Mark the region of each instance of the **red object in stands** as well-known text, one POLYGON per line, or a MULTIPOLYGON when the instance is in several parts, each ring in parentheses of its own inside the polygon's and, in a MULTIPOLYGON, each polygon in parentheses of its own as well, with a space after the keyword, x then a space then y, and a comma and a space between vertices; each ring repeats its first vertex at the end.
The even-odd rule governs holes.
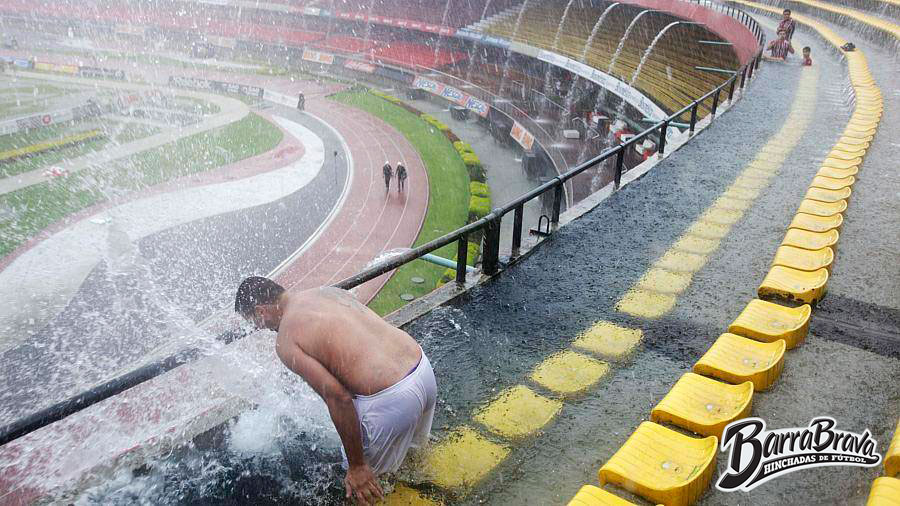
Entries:
POLYGON ((436 51, 432 48, 422 44, 407 42, 393 42, 373 50, 368 56, 370 60, 414 68, 421 66, 431 68, 438 68, 458 62, 464 61, 469 57, 465 51, 454 51, 443 49, 436 51))

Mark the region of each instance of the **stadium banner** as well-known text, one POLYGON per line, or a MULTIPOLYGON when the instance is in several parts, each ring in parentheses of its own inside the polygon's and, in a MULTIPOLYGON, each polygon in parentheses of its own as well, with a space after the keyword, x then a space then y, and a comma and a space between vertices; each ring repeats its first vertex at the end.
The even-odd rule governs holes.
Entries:
POLYGON ((514 41, 511 41, 509 45, 509 49, 516 52, 532 57, 537 58, 537 57, 541 49, 529 45, 514 41))
POLYGON ((91 78, 104 78, 121 80, 125 80, 125 72, 119 69, 111 69, 87 66, 80 66, 78 70, 79 76, 91 78))
POLYGON ((330 65, 334 64, 334 55, 310 49, 304 49, 302 57, 303 60, 309 61, 322 64, 330 65))
POLYGON ((170 86, 206 90, 217 92, 243 95, 258 98, 263 98, 264 89, 260 87, 240 84, 209 80, 205 79, 179 76, 170 76, 168 82, 170 86))
POLYGON ((383 66, 377 66, 374 73, 377 75, 385 77, 394 80, 406 83, 408 84, 414 81, 415 75, 401 70, 383 66))
POLYGON ((320 16, 322 13, 321 9, 313 7, 305 7, 302 9, 302 13, 306 15, 315 16, 320 16))
POLYGON ((369 63, 355 60, 345 60, 344 67, 349 69, 367 73, 374 74, 376 70, 376 66, 369 63))
POLYGON ((6 56, 0 56, 0 61, 8 65, 11 65, 19 68, 28 69, 32 68, 33 64, 31 60, 23 58, 19 58, 6 56))
POLYGON ((145 35, 146 28, 142 26, 133 25, 129 24, 117 24, 115 27, 115 32, 118 34, 132 35, 141 36, 145 35))
POLYGON ((40 61, 34 61, 34 69, 38 70, 69 74, 77 74, 79 69, 78 65, 68 64, 63 64, 40 61))
POLYGON ((619 97, 642 113, 649 119, 660 120, 667 116, 661 108, 635 88, 611 75, 577 61, 555 53, 540 49, 536 57, 540 60, 565 69, 606 89, 619 97))
POLYGON ((535 139, 533 135, 518 122, 514 121, 513 125, 510 131, 510 136, 515 140, 526 150, 531 150, 535 139))
POLYGON ((210 36, 205 37, 208 43, 214 46, 230 49, 234 49, 236 45, 236 39, 232 38, 216 36, 210 36))
POLYGON ((441 97, 451 102, 467 108, 483 117, 487 117, 489 110, 488 104, 469 95, 451 86, 417 75, 413 82, 413 87, 425 90, 433 94, 441 97))

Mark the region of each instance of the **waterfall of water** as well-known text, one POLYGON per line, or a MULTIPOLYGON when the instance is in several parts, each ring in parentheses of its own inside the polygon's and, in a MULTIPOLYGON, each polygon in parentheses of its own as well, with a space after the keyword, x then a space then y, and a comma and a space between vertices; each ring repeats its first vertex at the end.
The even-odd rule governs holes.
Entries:
MULTIPOLYGON (((434 59, 434 67, 437 68, 437 62, 440 49, 441 45, 441 37, 439 34, 435 42, 434 59)), ((442 16, 441 23, 442 27, 447 25, 447 18, 450 6, 450 0, 447 0, 442 16)))
MULTIPOLYGON (((584 63, 587 53, 606 18, 613 8, 621 4, 618 2, 614 2, 607 7, 598 19, 593 27, 588 39, 586 41, 579 59, 580 62, 584 63)), ((575 87, 574 82, 567 92, 565 99, 565 110, 569 111, 574 98, 575 87)))
MULTIPOLYGON (((516 40, 523 16, 528 7, 530 0, 525 0, 521 9, 519 12, 511 39, 512 41, 516 40)), ((512 52, 508 51, 500 83, 499 94, 502 95, 508 75, 512 52)))
POLYGON ((616 62, 631 32, 639 19, 645 14, 649 12, 657 12, 653 10, 647 9, 648 10, 641 11, 631 22, 626 29, 610 61, 607 71, 607 73, 611 73, 616 62))
POLYGON ((630 80, 629 84, 633 85, 641 71, 649 56, 652 52, 658 42, 670 28, 683 23, 680 21, 675 21, 664 27, 654 38, 648 46, 643 55, 637 67, 630 80))
MULTIPOLYGON (((558 48, 559 42, 564 24, 566 20, 572 4, 575 0, 569 0, 564 9, 563 15, 558 25, 553 44, 551 49, 555 52, 558 48)), ((551 72, 545 72, 545 81, 543 90, 545 96, 549 94, 551 76, 551 72)))

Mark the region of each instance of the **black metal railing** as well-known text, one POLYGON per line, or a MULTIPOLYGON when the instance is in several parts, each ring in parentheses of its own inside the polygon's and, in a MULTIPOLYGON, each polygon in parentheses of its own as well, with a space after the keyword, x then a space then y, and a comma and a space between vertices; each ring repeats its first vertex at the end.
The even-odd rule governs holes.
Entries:
MULTIPOLYGON (((733 100, 735 88, 743 89, 760 64, 764 43, 764 34, 758 30, 760 44, 755 56, 728 79, 712 90, 622 144, 612 148, 539 186, 510 202, 495 209, 483 218, 402 254, 396 255, 334 285, 339 288, 350 289, 415 260, 446 245, 457 242, 458 246, 456 280, 459 284, 466 282, 467 241, 470 234, 480 231, 484 234, 482 272, 487 275, 497 274, 500 269, 500 227, 503 217, 514 212, 513 238, 510 250, 510 260, 519 256, 524 225, 524 205, 552 190, 551 230, 558 226, 564 195, 563 184, 575 177, 615 156, 614 191, 619 189, 624 168, 624 158, 626 151, 650 136, 657 136, 658 151, 659 155, 665 154, 667 132, 670 124, 689 111, 691 116, 689 131, 691 137, 696 130, 698 110, 701 103, 712 99, 711 119, 714 119, 722 92, 727 92, 729 102, 733 100)), ((203 356, 199 349, 191 348, 148 364, 4 426, 0 427, 0 446, 53 423, 90 406, 203 356)), ((219 335, 220 340, 230 342, 245 336, 239 329, 219 335)), ((741 10, 734 9, 736 16, 746 15, 741 10)), ((745 16, 757 26, 751 17, 745 16)), ((704 0, 696 2, 706 4, 704 0)), ((755 29, 747 25, 756 34, 755 29)))

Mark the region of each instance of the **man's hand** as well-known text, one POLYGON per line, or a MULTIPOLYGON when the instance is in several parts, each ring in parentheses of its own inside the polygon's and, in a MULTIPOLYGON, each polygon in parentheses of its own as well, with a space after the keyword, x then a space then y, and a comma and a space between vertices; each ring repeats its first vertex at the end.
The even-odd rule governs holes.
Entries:
POLYGON ((375 476, 370 467, 366 464, 350 466, 345 477, 346 498, 354 497, 360 504, 367 505, 374 504, 377 498, 383 498, 383 492, 375 476))

